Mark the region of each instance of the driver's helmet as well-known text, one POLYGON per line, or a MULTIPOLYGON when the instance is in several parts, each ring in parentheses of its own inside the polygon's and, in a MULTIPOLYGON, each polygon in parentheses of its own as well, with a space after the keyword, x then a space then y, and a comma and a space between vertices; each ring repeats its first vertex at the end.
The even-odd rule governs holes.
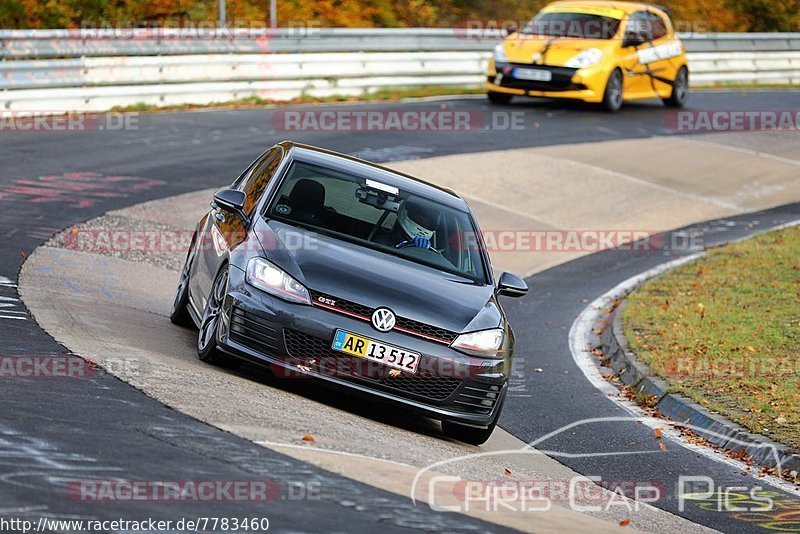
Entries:
POLYGON ((429 240, 433 239, 435 231, 431 229, 435 223, 435 213, 430 207, 418 200, 411 198, 403 202, 398 212, 397 220, 400 226, 410 240, 418 236, 424 237, 429 240))

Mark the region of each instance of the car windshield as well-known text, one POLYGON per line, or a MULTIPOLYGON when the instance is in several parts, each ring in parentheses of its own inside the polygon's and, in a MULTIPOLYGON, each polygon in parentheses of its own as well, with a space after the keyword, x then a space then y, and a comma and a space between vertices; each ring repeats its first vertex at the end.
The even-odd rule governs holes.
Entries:
POLYGON ((593 14, 568 12, 545 12, 537 15, 522 28, 521 33, 525 34, 542 35, 554 37, 563 37, 585 39, 612 39, 617 33, 621 21, 614 18, 593 14))
POLYGON ((266 211, 270 218, 309 229, 383 252, 481 284, 486 283, 486 276, 475 225, 470 214, 429 199, 374 180, 295 160, 290 167, 276 196, 266 211))

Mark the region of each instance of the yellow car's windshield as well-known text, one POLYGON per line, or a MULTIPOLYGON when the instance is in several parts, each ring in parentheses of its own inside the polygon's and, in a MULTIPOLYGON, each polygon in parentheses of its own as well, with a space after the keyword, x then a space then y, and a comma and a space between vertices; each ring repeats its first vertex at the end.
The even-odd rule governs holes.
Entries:
POLYGON ((612 17, 589 13, 550 11, 540 13, 532 20, 522 28, 521 33, 525 34, 582 39, 601 39, 608 40, 613 38, 619 30, 620 20, 612 17))

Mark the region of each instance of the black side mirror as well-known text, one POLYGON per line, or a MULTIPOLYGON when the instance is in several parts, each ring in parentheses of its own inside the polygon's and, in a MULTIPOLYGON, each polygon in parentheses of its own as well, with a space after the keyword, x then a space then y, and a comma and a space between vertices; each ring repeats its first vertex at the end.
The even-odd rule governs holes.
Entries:
POLYGON ((626 32, 624 38, 622 45, 624 47, 639 46, 643 44, 647 41, 642 35, 636 32, 626 32))
POLYGON ((246 199, 246 195, 243 191, 235 189, 223 189, 214 193, 213 199, 216 206, 223 210, 241 217, 245 224, 249 224, 249 220, 243 210, 246 199))
POLYGON ((497 291, 499 295, 511 297, 521 297, 527 294, 528 290, 528 286, 524 280, 518 276, 508 272, 504 272, 500 277, 497 286, 497 291))
POLYGON ((514 34, 518 32, 519 30, 517 25, 515 24, 509 24, 505 26, 506 36, 509 36, 514 34))

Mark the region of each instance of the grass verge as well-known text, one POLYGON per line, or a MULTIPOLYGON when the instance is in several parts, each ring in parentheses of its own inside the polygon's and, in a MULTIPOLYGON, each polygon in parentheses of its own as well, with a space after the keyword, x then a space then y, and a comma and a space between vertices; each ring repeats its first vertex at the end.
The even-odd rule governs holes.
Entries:
POLYGON ((314 97, 306 95, 292 100, 273 101, 256 96, 225 102, 217 102, 205 104, 188 104, 160 106, 143 103, 139 103, 127 106, 118 106, 111 109, 112 112, 147 112, 170 111, 216 108, 240 108, 318 103, 357 102, 382 101, 395 101, 406 98, 423 98, 427 97, 486 93, 484 88, 477 88, 450 86, 425 86, 421 87, 389 89, 385 88, 358 96, 346 96, 314 97))
MULTIPOLYGON (((186 104, 161 106, 143 103, 138 103, 126 106, 117 106, 112 108, 110 112, 143 112, 176 111, 199 109, 228 108, 242 108, 321 103, 387 101, 395 101, 406 98, 421 98, 439 96, 485 94, 485 87, 431 86, 420 86, 418 87, 392 88, 385 88, 358 96, 346 96, 314 97, 307 95, 294 99, 277 101, 254 96, 236 100, 203 104, 186 104)), ((693 87, 692 90, 696 91, 725 89, 745 92, 758 89, 791 89, 796 86, 786 85, 717 84, 703 87, 693 87)))
POLYGON ((628 298, 623 313, 624 332, 635 354, 670 384, 670 391, 684 394, 711 410, 722 414, 754 432, 766 435, 800 453, 800 298, 800 226, 767 234, 742 242, 715 249, 696 262, 682 266, 646 283, 628 298))

